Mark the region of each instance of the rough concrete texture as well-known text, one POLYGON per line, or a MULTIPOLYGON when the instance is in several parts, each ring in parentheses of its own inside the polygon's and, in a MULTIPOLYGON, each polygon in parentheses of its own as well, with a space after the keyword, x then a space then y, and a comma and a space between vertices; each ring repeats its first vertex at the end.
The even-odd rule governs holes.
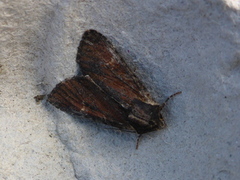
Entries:
POLYGON ((10 1, 2 0, 0 4, 0 53, 0 104, 0 179, 61 179, 98 180, 108 179, 155 180, 191 180, 195 179, 228 180, 235 180, 240 179, 240 113, 239 109, 240 99, 240 2, 235 0, 209 0, 171 1, 159 0, 140 1, 136 0, 102 0, 98 1, 84 0, 58 0, 46 1, 14 0, 10 1), (33 97, 39 94, 47 94, 59 82, 76 74, 78 70, 75 61, 78 44, 84 31, 92 27, 115 41, 121 49, 130 53, 128 61, 134 64, 136 72, 155 97, 160 104, 168 96, 180 90, 182 94, 171 100, 163 111, 168 127, 164 130, 147 134, 141 140, 139 150, 135 149, 136 135, 117 131, 105 126, 97 124, 83 118, 75 118, 56 109, 44 101, 37 105, 33 97))

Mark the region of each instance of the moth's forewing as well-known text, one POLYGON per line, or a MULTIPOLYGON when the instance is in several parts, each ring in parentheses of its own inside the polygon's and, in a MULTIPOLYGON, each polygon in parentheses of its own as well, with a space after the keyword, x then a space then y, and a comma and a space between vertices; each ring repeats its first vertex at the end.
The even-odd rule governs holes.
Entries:
POLYGON ((120 104, 116 102, 103 91, 92 81, 90 77, 86 76, 79 77, 75 77, 66 80, 58 84, 52 91, 48 96, 48 100, 51 104, 65 112, 70 113, 76 115, 83 115, 87 117, 90 117, 99 121, 105 124, 111 125, 120 129, 124 129, 134 131, 133 127, 127 122, 128 113, 126 111, 120 104))
POLYGON ((83 35, 82 39, 78 48, 77 58, 77 62, 80 66, 81 70, 84 75, 89 75, 93 80, 97 84, 105 91, 111 96, 124 106, 128 108, 134 99, 139 99, 146 102, 148 101, 152 101, 152 99, 149 95, 146 89, 132 71, 127 65, 121 56, 117 51, 110 41, 108 41, 106 37, 94 30, 87 30, 83 35))

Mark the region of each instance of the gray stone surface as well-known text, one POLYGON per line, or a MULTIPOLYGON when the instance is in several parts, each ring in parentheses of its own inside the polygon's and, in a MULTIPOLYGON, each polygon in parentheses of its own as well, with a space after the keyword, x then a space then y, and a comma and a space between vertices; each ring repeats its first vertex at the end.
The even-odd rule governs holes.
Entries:
POLYGON ((240 179, 240 113, 239 109, 240 99, 240 2, 227 0, 203 1, 199 0, 183 1, 173 0, 169 1, 157 0, 143 1, 133 0, 67 1, 61 0, 43 1, 14 0, 0 2, 0 43, 0 80, 0 179, 59 179, 100 180, 107 179, 156 180, 160 179, 165 180, 175 179, 184 180, 200 179, 223 180, 235 180, 240 179), (76 74, 77 70, 75 59, 78 44, 84 31, 91 28, 95 29, 112 39, 124 52, 129 52, 127 60, 135 66, 136 72, 152 93, 158 102, 163 102, 166 97, 180 90, 182 94, 171 100, 163 111, 168 127, 164 130, 147 134, 141 140, 139 149, 135 150, 136 135, 113 130, 103 125, 98 125, 86 119, 77 119, 62 112, 49 105, 44 101, 37 105, 33 98, 35 95, 49 93, 57 83, 76 74))

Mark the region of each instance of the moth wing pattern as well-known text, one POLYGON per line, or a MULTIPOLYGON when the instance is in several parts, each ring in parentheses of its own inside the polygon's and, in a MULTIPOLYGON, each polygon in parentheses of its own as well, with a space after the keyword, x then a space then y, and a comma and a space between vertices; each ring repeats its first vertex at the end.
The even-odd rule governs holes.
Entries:
POLYGON ((121 55, 117 51, 116 49, 108 39, 100 33, 94 30, 87 30, 83 35, 79 46, 76 60, 80 67, 84 75, 89 75, 97 85, 98 85, 124 107, 126 108, 130 107, 134 99, 139 99, 144 102, 150 102, 151 104, 155 104, 153 100, 145 88, 137 77, 125 62, 121 55))
POLYGON ((121 107, 118 103, 111 98, 106 95, 104 91, 93 82, 89 76, 76 76, 72 78, 59 83, 52 91, 48 96, 48 101, 53 105, 61 110, 71 114, 83 116, 92 118, 105 124, 111 125, 120 129, 125 129, 130 131, 134 131, 127 121, 127 113, 125 109, 121 107))
MULTIPOLYGON (((113 126, 121 130, 125 130, 139 134, 139 138, 143 134, 164 128, 166 125, 163 117, 161 111, 170 99, 181 92, 178 92, 168 97, 163 104, 159 104, 153 100, 149 93, 142 83, 129 67, 122 56, 108 39, 100 33, 95 30, 86 30, 79 45, 76 60, 79 65, 83 75, 79 76, 79 75, 63 81, 56 85, 56 86, 48 96, 47 101, 57 108, 70 114, 88 117, 105 124, 113 126)), ((138 137, 136 149, 138 146, 139 139, 138 137)))

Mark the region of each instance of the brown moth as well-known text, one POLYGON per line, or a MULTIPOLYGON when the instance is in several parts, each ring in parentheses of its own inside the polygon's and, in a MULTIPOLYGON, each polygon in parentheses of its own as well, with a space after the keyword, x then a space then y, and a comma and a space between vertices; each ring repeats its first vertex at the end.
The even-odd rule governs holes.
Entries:
MULTIPOLYGON (((122 56, 118 53, 116 49, 108 39, 100 33, 95 30, 87 30, 83 35, 79 45, 76 60, 80 67, 83 74, 82 76, 76 76, 59 83, 48 96, 48 101, 57 108, 68 113, 88 117, 108 125, 114 126, 121 130, 131 131, 136 133, 140 136, 145 133, 158 130, 164 128, 166 125, 161 112, 167 101, 174 96, 182 92, 178 92, 172 95, 161 105, 154 101, 154 100, 142 83, 125 62, 122 56)), ((138 146, 138 141, 137 143, 136 149, 138 146)))

